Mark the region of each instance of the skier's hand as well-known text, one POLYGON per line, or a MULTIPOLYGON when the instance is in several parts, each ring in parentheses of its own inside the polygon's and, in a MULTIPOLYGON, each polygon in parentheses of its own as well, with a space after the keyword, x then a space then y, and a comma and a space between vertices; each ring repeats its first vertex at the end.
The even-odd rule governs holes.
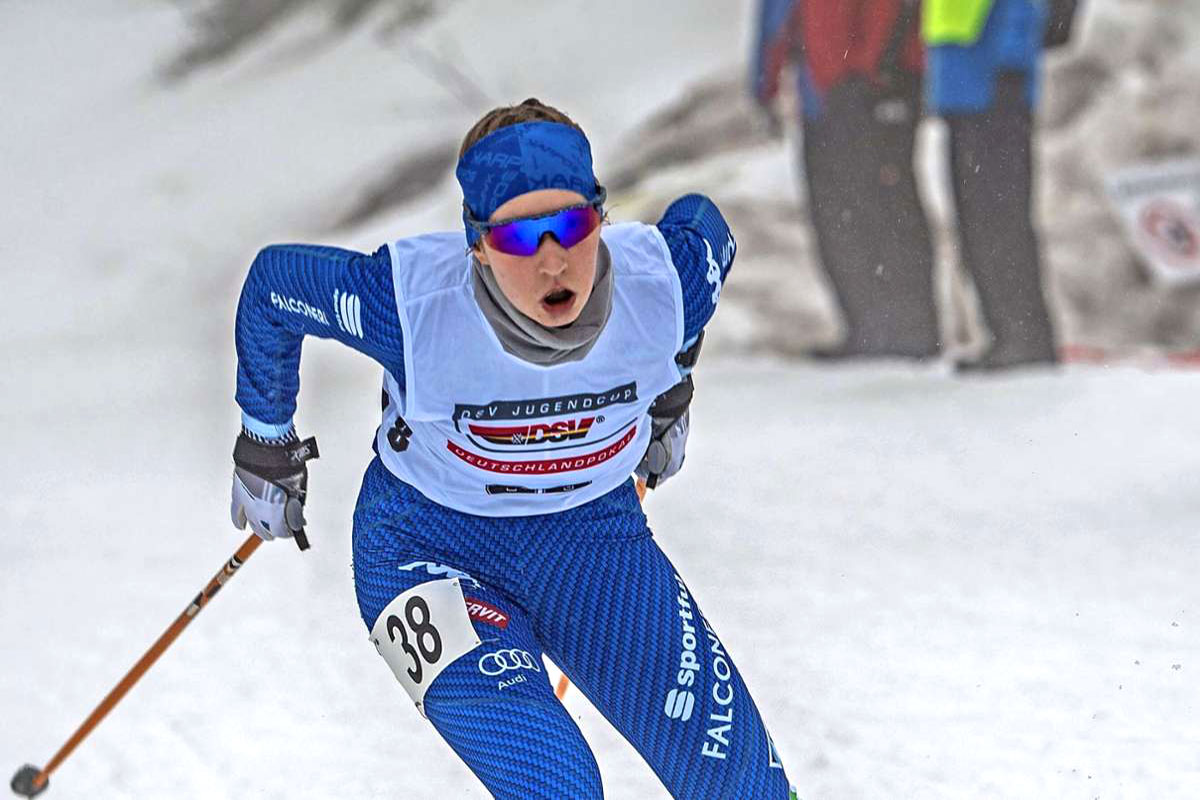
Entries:
POLYGON ((691 374, 657 398, 650 409, 652 427, 651 440, 643 457, 634 474, 646 482, 647 487, 653 489, 660 483, 678 473, 684 462, 686 445, 690 427, 690 403, 695 390, 691 374))
POLYGON ((644 481, 649 489, 654 487, 678 473, 684 462, 686 445, 690 427, 690 410, 685 410, 682 416, 675 418, 652 417, 652 438, 641 462, 635 470, 636 476, 644 481))
POLYGON ((315 438, 302 441, 293 440, 269 444, 256 441, 243 432, 237 439, 233 456, 235 466, 232 483, 231 520, 237 529, 243 529, 248 522, 255 533, 266 541, 279 537, 295 537, 301 550, 309 546, 304 531, 305 522, 303 511, 307 490, 307 461, 319 457, 315 438))
POLYGON ((651 440, 643 457, 634 474, 643 481, 647 488, 654 489, 658 483, 675 475, 682 468, 690 425, 690 403, 694 394, 692 371, 698 360, 704 338, 702 330, 687 344, 686 348, 675 356, 675 362, 684 378, 679 383, 657 397, 649 410, 651 421, 651 440))

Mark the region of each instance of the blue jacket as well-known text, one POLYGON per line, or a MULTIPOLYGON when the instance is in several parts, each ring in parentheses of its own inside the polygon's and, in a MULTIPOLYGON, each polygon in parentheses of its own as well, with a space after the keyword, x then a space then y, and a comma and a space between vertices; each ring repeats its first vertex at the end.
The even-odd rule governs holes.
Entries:
POLYGON ((1003 72, 1023 72, 1026 85, 1026 101, 1031 109, 1036 103, 1039 89, 1039 69, 1048 15, 1046 0, 995 0, 978 41, 968 45, 953 45, 943 44, 927 46, 926 90, 929 112, 939 115, 976 113, 988 110, 993 104, 996 78, 1003 72))
MULTIPOLYGON (((332 247, 296 244, 268 246, 257 255, 244 282, 237 313, 235 333, 238 361, 236 401, 243 411, 243 423, 249 431, 264 437, 284 436, 291 428, 299 386, 299 365, 303 338, 307 335, 335 339, 373 358, 404 385, 403 343, 388 249, 386 245, 370 255, 332 247), (353 313, 344 315, 346 298, 352 298, 353 313)), ((723 282, 732 264, 734 251, 725 245, 733 238, 723 217, 709 198, 694 194, 683 196, 670 205, 657 225, 666 241, 681 281, 685 316, 685 346, 689 346, 713 314, 718 295, 709 279, 709 252, 721 261, 719 281, 723 282)))

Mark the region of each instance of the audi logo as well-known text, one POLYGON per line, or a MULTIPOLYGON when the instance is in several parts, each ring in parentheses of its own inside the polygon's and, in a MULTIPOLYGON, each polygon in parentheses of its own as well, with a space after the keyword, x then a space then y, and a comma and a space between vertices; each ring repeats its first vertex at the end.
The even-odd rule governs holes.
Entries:
POLYGON ((518 649, 507 649, 486 654, 479 659, 478 666, 480 672, 485 675, 491 677, 500 675, 507 671, 521 669, 531 669, 540 672, 540 668, 535 659, 529 652, 518 649))

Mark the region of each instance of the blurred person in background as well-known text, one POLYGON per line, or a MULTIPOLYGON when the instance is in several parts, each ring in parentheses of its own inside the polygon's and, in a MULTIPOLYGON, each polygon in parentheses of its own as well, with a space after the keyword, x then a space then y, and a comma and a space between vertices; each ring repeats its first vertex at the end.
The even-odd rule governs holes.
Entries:
POLYGON ((922 35, 928 50, 927 97, 929 111, 945 119, 949 132, 949 160, 962 264, 973 280, 992 342, 980 360, 960 364, 963 370, 996 370, 1032 364, 1053 364, 1057 361, 1054 331, 1047 308, 1038 241, 1032 215, 1034 110, 1039 92, 1039 69, 1043 49, 1067 42, 1076 10, 1076 0, 923 0, 922 35))
POLYGON ((635 472, 653 486, 682 467, 695 359, 737 249, 723 216, 708 198, 693 193, 674 200, 657 224, 603 224, 605 192, 593 173, 591 146, 580 126, 558 110, 534 100, 488 112, 462 142, 456 173, 463 191, 463 229, 399 239, 369 254, 316 245, 276 245, 260 251, 244 284, 236 320, 237 396, 244 424, 233 453, 232 520, 266 538, 303 536, 308 459, 316 456, 315 440, 300 441, 293 426, 304 337, 334 338, 384 366, 383 415, 353 518, 353 571, 360 612, 375 645, 422 714, 497 799, 514 800, 600 799, 604 793, 593 752, 541 669, 545 652, 632 744, 676 799, 795 800, 764 722, 735 665, 689 589, 653 538, 630 475, 635 472))
POLYGON ((758 16, 758 33, 751 78, 753 96, 771 120, 777 120, 774 106, 785 64, 792 63, 797 76, 804 177, 819 255, 841 308, 845 336, 839 347, 813 353, 824 358, 871 357, 934 358, 941 352, 933 283, 933 259, 930 231, 917 188, 913 164, 915 134, 920 115, 923 60, 916 0, 761 0, 758 16))

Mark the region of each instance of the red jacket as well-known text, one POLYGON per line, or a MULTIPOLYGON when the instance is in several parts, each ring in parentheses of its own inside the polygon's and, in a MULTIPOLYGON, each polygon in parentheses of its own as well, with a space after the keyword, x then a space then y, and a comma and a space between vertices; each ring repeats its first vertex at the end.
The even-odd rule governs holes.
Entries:
MULTIPOLYGON (((800 23, 802 27, 805 64, 814 87, 822 94, 854 73, 877 82, 883 81, 882 61, 891 39, 896 33, 904 0, 798 0, 802 8, 800 23)), ((923 52, 919 34, 918 14, 914 8, 896 49, 894 68, 920 75, 923 67, 923 52)))
POLYGON ((769 100, 777 92, 780 71, 787 60, 801 59, 803 89, 822 95, 850 76, 859 75, 880 84, 885 78, 884 57, 901 21, 901 10, 907 3, 911 8, 905 31, 900 32, 892 68, 919 75, 923 70, 924 54, 919 34, 919 15, 915 3, 910 0, 762 0, 760 8, 760 40, 756 61, 758 73, 753 80, 760 99, 769 100))

